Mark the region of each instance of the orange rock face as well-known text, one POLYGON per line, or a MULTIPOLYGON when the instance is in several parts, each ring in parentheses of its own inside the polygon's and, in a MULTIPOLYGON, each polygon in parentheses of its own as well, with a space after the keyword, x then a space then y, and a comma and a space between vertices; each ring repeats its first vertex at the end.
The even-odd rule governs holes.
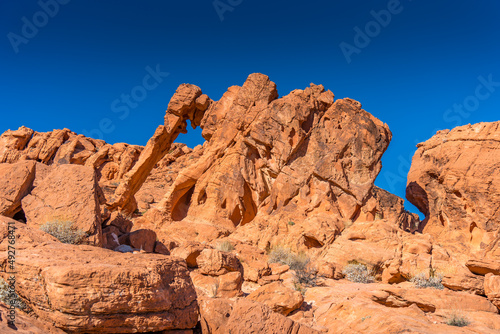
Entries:
MULTIPOLYGON (((372 195, 373 182, 381 167, 380 159, 392 136, 387 126, 363 110, 358 102, 348 99, 334 101, 334 95, 320 86, 312 85, 304 90, 296 90, 279 100, 275 84, 265 75, 251 74, 242 87, 231 87, 218 102, 213 102, 206 111, 200 123, 206 142, 201 156, 190 165, 181 170, 160 203, 146 213, 144 219, 166 233, 177 235, 180 226, 199 227, 195 233, 211 239, 236 231, 233 238, 265 248, 286 235, 280 235, 280 222, 293 220, 296 225, 303 225, 304 229, 289 238, 299 247, 309 248, 331 243, 343 228, 342 220, 355 220, 361 218, 372 195)), ((377 209, 377 200, 372 200, 370 204, 371 220, 377 209)))
POLYGON ((500 201, 500 180, 496 175, 500 167, 500 149, 498 145, 500 138, 500 122, 462 126, 449 131, 441 131, 424 143, 418 145, 408 177, 407 198, 427 216, 422 225, 424 232, 434 235, 439 241, 444 242, 457 251, 475 254, 479 253, 500 259, 500 252, 498 246, 498 231, 500 224, 500 211, 497 206, 500 201))
POLYGON ((0 332, 3 333, 32 334, 65 334, 65 332, 51 325, 35 319, 23 313, 18 310, 16 316, 15 327, 9 326, 8 321, 9 309, 5 306, 0 303, 0 332))
POLYGON ((249 333, 289 333, 312 334, 319 334, 320 332, 311 328, 306 325, 302 325, 278 313, 272 312, 270 308, 263 304, 245 299, 240 299, 233 301, 226 299, 201 299, 200 304, 201 322, 203 333, 223 334, 224 333, 236 333, 240 334, 249 333))
POLYGON ((49 222, 61 220, 68 220, 73 222, 74 226, 88 234, 89 241, 93 244, 98 245, 102 245, 102 233, 99 201, 102 198, 94 169, 86 166, 70 165, 59 165, 52 169, 48 175, 41 180, 36 188, 22 200, 22 206, 27 219, 27 225, 38 227, 49 222))
POLYGON ((0 164, 0 175, 2 176, 0 180, 0 215, 12 217, 21 210, 21 199, 27 195, 31 190, 32 185, 35 178, 35 162, 31 161, 23 161, 12 164, 0 164))
POLYGON ((274 311, 286 316, 291 312, 299 308, 302 304, 304 299, 300 292, 288 288, 279 282, 274 282, 269 284, 265 285, 248 295, 248 299, 260 302, 270 307, 274 311))
POLYGON ((451 130, 440 131, 426 142, 418 145, 418 149, 414 156, 408 177, 407 198, 427 216, 420 226, 420 230, 431 235, 436 243, 442 247, 442 251, 433 256, 433 266, 450 267, 443 283, 450 288, 458 290, 471 290, 484 295, 483 285, 484 275, 488 273, 498 273, 500 260, 499 238, 500 214, 498 207, 500 200, 500 182, 495 173, 500 167, 500 151, 498 145, 500 138, 500 122, 462 126, 451 130))
MULTIPOLYGON (((152 332, 171 329, 193 328, 196 324, 198 315, 195 291, 189 277, 186 265, 182 261, 160 255, 146 254, 124 254, 89 246, 77 246, 58 243, 51 243, 20 252, 16 259, 17 273, 17 292, 43 321, 49 322, 66 331, 92 333, 119 333, 152 332)), ((0 262, 3 269, 6 264, 6 253, 2 253, 0 262)))

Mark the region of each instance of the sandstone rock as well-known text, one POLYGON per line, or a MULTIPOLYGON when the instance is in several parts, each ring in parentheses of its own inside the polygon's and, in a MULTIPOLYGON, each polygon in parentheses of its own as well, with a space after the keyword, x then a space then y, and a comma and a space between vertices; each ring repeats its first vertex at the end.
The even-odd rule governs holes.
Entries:
POLYGON ((242 288, 243 278, 241 272, 238 271, 234 272, 230 272, 223 275, 216 276, 204 275, 197 271, 193 271, 191 274, 191 278, 196 289, 198 298, 206 297, 213 298, 230 298, 242 296, 242 288))
POLYGON ((269 265, 272 273, 272 275, 279 275, 284 273, 288 271, 291 268, 287 265, 283 265, 278 263, 272 263, 269 265))
POLYGON ((93 244, 98 245, 102 244, 102 234, 99 201, 99 193, 100 189, 97 183, 95 172, 92 168, 75 165, 60 165, 52 168, 52 170, 29 195, 23 198, 22 204, 27 220, 28 226, 38 227, 50 221, 67 220, 72 221, 75 227, 86 232, 89 236, 89 241, 93 244))
MULTIPOLYGON (((40 320, 53 323, 64 331, 92 333, 118 333, 151 332, 172 329, 186 329, 195 327, 198 317, 196 296, 185 265, 183 261, 154 254, 124 254, 94 247, 53 243, 32 248, 29 252, 20 252, 16 257, 18 294, 28 303, 40 320)), ((0 259, 1 267, 5 268, 7 257, 3 252, 0 259)))
POLYGON ((173 143, 169 151, 154 167, 138 191, 135 195, 138 205, 138 210, 143 213, 156 206, 165 195, 168 189, 172 184, 179 172, 189 164, 196 162, 202 154, 202 150, 195 151, 191 149, 184 144, 178 143, 173 143))
POLYGON ((133 225, 132 221, 128 219, 120 213, 118 212, 112 212, 108 221, 107 222, 108 225, 114 226, 118 228, 119 229, 121 234, 129 233, 132 229, 133 225))
POLYGON ((498 262, 486 259, 471 259, 467 261, 466 265, 467 267, 472 273, 480 275, 485 275, 489 273, 491 273, 495 275, 500 275, 500 262, 498 262))
POLYGON ((327 216, 355 218, 367 199, 380 168, 380 157, 387 146, 391 136, 387 126, 362 110, 359 103, 349 99, 333 102, 333 94, 320 86, 312 85, 304 90, 297 90, 278 100, 275 84, 265 75, 251 74, 242 87, 231 87, 221 100, 211 104, 201 122, 204 137, 208 140, 203 149, 203 154, 197 161, 180 172, 162 201, 147 213, 144 217, 167 231, 176 225, 171 222, 205 221, 225 228, 231 231, 252 221, 253 227, 244 230, 234 237, 244 242, 256 244, 263 249, 288 234, 276 235, 282 228, 275 225, 280 221, 309 221, 288 238, 308 248, 331 243, 340 232, 338 221, 327 216), (329 230, 316 228, 322 224, 329 226, 329 230), (349 170, 344 170, 344 166, 351 166, 349 170), (298 216, 297 211, 306 213, 298 216))
POLYGON ((33 136, 34 131, 23 126, 17 130, 13 131, 9 130, 4 133, 0 136, 0 163, 12 163, 18 161, 22 155, 21 152, 25 149, 26 145, 33 136))
POLYGON ((313 334, 319 332, 307 326, 295 322, 278 313, 272 312, 270 308, 263 304, 245 299, 240 299, 233 301, 226 299, 200 299, 200 307, 202 331, 208 333, 233 333, 237 334, 250 333, 272 333, 276 334, 283 333, 313 334))
POLYGON ((287 288, 280 282, 273 282, 262 287, 251 293, 247 298, 248 299, 263 303, 270 307, 274 311, 286 316, 287 315, 301 306, 304 300, 304 299, 301 293, 287 288))
POLYGON ((238 259, 234 254, 226 252, 222 252, 215 249, 205 249, 199 255, 196 260, 198 267, 201 273, 207 275, 216 276, 223 275, 229 272, 240 271, 241 269, 241 265, 238 259))
POLYGON ((308 288, 305 294, 304 301, 309 307, 309 311, 297 311, 290 318, 295 321, 328 329, 328 333, 396 333, 400 332, 423 333, 495 333, 500 327, 500 317, 489 302, 484 298, 466 293, 431 289, 415 289, 408 283, 403 283, 397 286, 385 284, 368 284, 350 283, 343 280, 326 280, 324 287, 308 288), (449 315, 457 312, 466 317, 471 322, 467 327, 461 328, 446 325, 449 315))
POLYGON ((243 244, 238 244, 235 246, 236 250, 236 255, 242 264, 243 268, 244 279, 249 281, 256 282, 263 277, 271 274, 271 270, 267 261, 267 257, 264 252, 256 247, 243 244))
POLYGON ((186 261, 187 265, 192 268, 198 267, 196 261, 198 257, 205 248, 205 246, 198 243, 192 242, 185 245, 175 248, 171 252, 171 256, 179 257, 186 261))
POLYGON ((0 302, 0 332, 3 333, 32 334, 65 334, 65 332, 49 324, 40 321, 29 316, 18 310, 16 310, 15 321, 15 326, 9 326, 9 317, 10 312, 9 308, 4 305, 0 302))
POLYGON ((103 231, 103 243, 102 247, 108 249, 114 249, 121 245, 118 236, 122 234, 119 231, 116 227, 112 226, 110 229, 110 227, 106 227, 103 231))
POLYGON ((223 275, 218 276, 218 296, 225 298, 237 297, 242 295, 241 291, 242 291, 243 276, 239 270, 234 272, 229 272, 223 275))
POLYGON ((124 244, 129 245, 135 249, 144 250, 145 252, 152 253, 155 248, 156 238, 156 234, 154 231, 146 229, 142 229, 126 234, 122 235, 119 239, 120 244, 124 244))
POLYGON ((462 311, 476 311, 489 312, 494 314, 498 313, 495 307, 486 299, 478 296, 463 292, 452 292, 444 290, 438 290, 430 288, 422 289, 408 288, 410 289, 400 288, 395 288, 391 287, 382 289, 374 292, 370 292, 370 298, 376 302, 391 307, 407 307, 413 304, 417 305, 423 312, 434 312, 438 309, 447 309, 458 308, 462 311))
POLYGON ((21 199, 27 195, 30 191, 35 177, 35 162, 31 161, 23 161, 12 164, 0 164, 0 215, 12 217, 21 210, 21 199))
POLYGON ((156 253, 166 255, 170 255, 170 251, 169 250, 162 242, 157 241, 155 242, 154 251, 156 253))
POLYGON ((489 273, 485 275, 484 286, 485 293, 488 298, 491 302, 493 304, 500 310, 500 276, 489 273))
POLYGON ((18 251, 35 247, 42 244, 53 243, 60 243, 56 238, 36 228, 32 228, 22 223, 7 217, 0 216, 0 253, 7 255, 10 246, 14 247, 18 251))
POLYGON ((153 168, 167 153, 170 149, 173 142, 177 137, 179 133, 186 133, 187 119, 191 120, 193 127, 199 125, 199 121, 206 110, 202 108, 208 107, 208 103, 196 103, 197 98, 201 96, 201 89, 195 85, 183 84, 178 89, 170 101, 165 117, 165 124, 158 127, 155 133, 148 142, 135 165, 128 173, 124 175, 123 180, 120 185, 116 190, 113 200, 109 204, 109 208, 114 209, 119 208, 127 213, 132 213, 135 209, 137 205, 134 196, 139 190, 153 168))
POLYGON ((419 144, 413 159, 407 182, 407 197, 426 217, 421 226, 424 232, 429 233, 435 237, 437 241, 453 252, 467 255, 472 254, 479 258, 488 257, 497 262, 500 258, 500 252, 498 246, 498 231, 500 219, 500 211, 495 203, 500 203, 500 179, 495 175, 500 166, 500 157, 498 143, 500 136, 500 122, 460 126, 452 130, 438 131, 433 137, 424 143, 419 144))

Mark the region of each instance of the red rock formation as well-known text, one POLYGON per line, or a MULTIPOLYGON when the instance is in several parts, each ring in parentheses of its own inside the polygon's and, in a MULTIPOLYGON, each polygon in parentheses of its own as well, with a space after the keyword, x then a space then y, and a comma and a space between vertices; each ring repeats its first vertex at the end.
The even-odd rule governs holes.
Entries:
POLYGON ((193 128, 199 125, 206 109, 210 105, 210 101, 206 95, 202 95, 201 89, 195 85, 183 84, 177 90, 170 102, 165 117, 165 125, 160 125, 153 136, 148 142, 139 159, 132 169, 125 175, 123 181, 116 190, 114 197, 108 205, 112 211, 118 208, 127 213, 133 213, 137 206, 134 196, 139 190, 156 164, 163 158, 170 149, 174 141, 180 133, 186 133, 187 120, 191 120, 193 128))
POLYGON ((441 131, 424 143, 417 145, 418 149, 414 156, 408 177, 407 198, 427 216, 419 228, 424 232, 432 235, 435 241, 445 249, 447 266, 461 268, 458 273, 450 274, 444 284, 454 289, 472 289, 482 293, 483 274, 494 271, 500 261, 500 181, 496 174, 500 167, 500 122, 461 126, 455 129, 441 131))
POLYGON ((500 257, 498 246, 494 247, 497 251, 488 248, 498 242, 498 231, 500 224, 500 180, 495 174, 500 168, 500 122, 461 126, 450 131, 441 131, 424 143, 419 144, 413 160, 408 177, 407 198, 427 216, 422 225, 423 231, 431 234, 457 251, 483 252, 500 257))
MULTIPOLYGON (((380 159, 392 137, 387 126, 363 110, 358 102, 348 99, 333 102, 333 94, 322 87, 314 85, 304 90, 296 90, 279 100, 275 85, 264 75, 252 73, 242 87, 231 87, 219 101, 211 104, 201 122, 205 139, 202 155, 192 164, 181 170, 161 202, 146 213, 143 220, 153 224, 154 228, 179 239, 186 238, 186 225, 192 230, 196 241, 210 240, 240 230, 234 237, 264 248, 278 238, 278 222, 293 220, 295 224, 307 226, 305 231, 289 238, 307 247, 330 243, 343 228, 342 220, 355 220, 362 215, 362 210, 370 198, 374 180, 381 168, 380 159), (244 228, 252 221, 252 227, 244 228)), ((372 213, 377 210, 377 200, 373 201, 372 213)))
POLYGON ((31 317, 21 311, 16 310, 15 327, 9 325, 9 320, 8 316, 10 311, 8 307, 4 306, 0 301, 0 332, 3 333, 32 334, 65 334, 65 332, 51 325, 38 320, 31 317))
POLYGON ((270 307, 274 311, 281 314, 286 315, 299 308, 302 304, 304 299, 300 292, 286 287, 281 282, 274 282, 263 286, 248 295, 247 299, 256 301, 264 304, 270 307))
POLYGON ((0 164, 0 175, 2 176, 0 179, 0 215, 12 217, 21 210, 21 199, 27 195, 31 190, 35 176, 35 162, 31 161, 24 161, 12 164, 0 164))
POLYGON ((50 173, 44 177, 30 194, 23 198, 22 205, 29 226, 39 227, 44 224, 55 221, 69 221, 73 222, 73 226, 87 233, 90 243, 97 245, 102 245, 102 235, 100 210, 99 203, 102 198, 94 169, 86 166, 70 165, 59 165, 51 169, 50 173))
MULTIPOLYGON (((196 325, 198 314, 195 291, 189 277, 185 263, 181 260, 153 254, 124 254, 89 246, 79 246, 56 243, 51 243, 26 250, 17 255, 16 262, 17 272, 17 292, 35 312, 39 319, 51 323, 66 331, 92 333, 120 333, 153 332, 171 329, 183 329, 192 328, 196 325)), ((0 257, 0 267, 5 270, 7 263, 7 253, 1 252, 0 257)))
POLYGON ((251 333, 289 333, 312 334, 321 333, 306 325, 302 325, 289 319, 282 315, 271 311, 269 307, 263 304, 245 299, 240 299, 233 301, 226 299, 202 299, 200 302, 201 324, 203 333, 211 333, 215 334, 232 333, 238 334, 251 333))

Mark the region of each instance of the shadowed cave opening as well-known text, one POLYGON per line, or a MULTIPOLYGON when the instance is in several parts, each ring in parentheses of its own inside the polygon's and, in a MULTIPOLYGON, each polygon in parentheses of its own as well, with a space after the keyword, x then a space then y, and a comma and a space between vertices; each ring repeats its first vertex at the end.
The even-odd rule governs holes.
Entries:
POLYGON ((193 185, 176 203, 173 209, 172 210, 172 219, 175 221, 180 221, 184 219, 187 215, 191 202, 193 193, 194 193, 195 186, 193 185))
POLYGON ((25 213, 22 209, 16 213, 13 217, 14 220, 24 223, 28 222, 27 221, 25 214, 25 213))

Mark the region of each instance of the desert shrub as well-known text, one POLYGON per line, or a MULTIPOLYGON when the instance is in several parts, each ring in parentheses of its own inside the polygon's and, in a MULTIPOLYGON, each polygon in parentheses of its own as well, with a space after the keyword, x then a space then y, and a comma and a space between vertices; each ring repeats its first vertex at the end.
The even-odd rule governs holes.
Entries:
POLYGON ((313 287, 317 286, 317 278, 316 271, 309 266, 308 266, 303 269, 295 270, 295 276, 297 280, 298 283, 306 287, 313 287))
POLYGON ((230 242, 226 240, 226 241, 221 242, 217 244, 216 249, 220 251, 226 252, 230 252, 234 250, 234 246, 230 242))
POLYGON ((290 222, 289 220, 288 225, 293 226, 295 225, 295 222, 291 221, 290 222))
POLYGON ((292 252, 289 248, 287 248, 280 246, 275 246, 270 250, 269 255, 269 263, 278 263, 283 264, 289 266, 291 270, 302 270, 306 268, 310 261, 309 257, 305 253, 301 253, 297 254, 292 252))
POLYGON ((456 313, 452 313, 452 314, 448 316, 447 321, 447 325, 459 327, 464 327, 469 325, 470 323, 470 321, 464 316, 460 314, 456 313))
POLYGON ((346 266, 344 268, 342 272, 346 279, 352 282, 359 283, 374 283, 375 279, 371 272, 365 264, 359 263, 355 261, 352 263, 350 263, 346 266))
POLYGON ((54 220, 46 223, 40 227, 41 230, 53 236, 63 243, 72 244, 78 244, 82 243, 87 236, 85 232, 81 230, 76 228, 72 222, 68 220, 54 220))
POLYGON ((269 254, 269 263, 279 263, 284 265, 288 265, 290 269, 295 271, 295 276, 297 280, 297 283, 309 287, 316 286, 316 282, 317 278, 315 270, 312 269, 310 265, 310 258, 304 253, 300 253, 296 254, 289 249, 281 246, 275 246, 270 250, 269 254))
POLYGON ((0 277, 0 300, 8 306, 11 305, 12 299, 14 302, 14 306, 19 309, 23 310, 27 309, 27 305, 21 300, 17 294, 12 294, 9 285, 4 279, 0 277))
POLYGON ((420 273, 412 277, 410 281, 411 281, 416 288, 430 288, 439 289, 441 290, 445 288, 442 284, 442 275, 436 272, 434 269, 430 268, 429 270, 429 274, 424 273, 420 273))

